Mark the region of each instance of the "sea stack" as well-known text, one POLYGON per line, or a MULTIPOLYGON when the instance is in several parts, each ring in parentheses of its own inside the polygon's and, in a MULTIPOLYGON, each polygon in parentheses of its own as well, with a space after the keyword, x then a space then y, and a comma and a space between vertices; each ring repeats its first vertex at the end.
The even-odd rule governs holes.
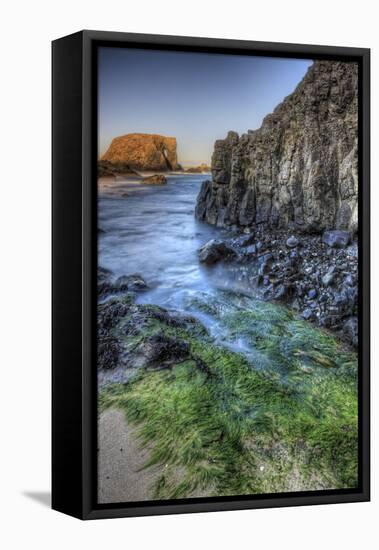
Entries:
POLYGON ((177 154, 177 142, 175 137, 170 137, 154 134, 133 133, 117 137, 113 139, 110 146, 104 155, 102 156, 101 161, 107 161, 115 165, 127 165, 131 170, 152 171, 158 172, 175 170, 178 169, 177 154))

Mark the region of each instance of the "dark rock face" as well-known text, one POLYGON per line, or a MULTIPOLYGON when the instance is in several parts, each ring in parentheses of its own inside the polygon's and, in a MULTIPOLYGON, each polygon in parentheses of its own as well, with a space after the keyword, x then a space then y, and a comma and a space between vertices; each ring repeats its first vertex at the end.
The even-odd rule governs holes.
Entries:
POLYGON ((204 182, 197 200, 196 218, 221 227, 228 226, 246 228, 260 224, 272 228, 291 228, 304 233, 320 232, 330 229, 346 230, 355 233, 357 228, 358 158, 357 150, 358 116, 357 104, 358 92, 358 64, 329 61, 316 61, 310 68, 297 89, 277 107, 274 112, 265 118, 260 129, 239 136, 234 132, 229 132, 226 139, 216 141, 212 161, 212 181, 204 182))

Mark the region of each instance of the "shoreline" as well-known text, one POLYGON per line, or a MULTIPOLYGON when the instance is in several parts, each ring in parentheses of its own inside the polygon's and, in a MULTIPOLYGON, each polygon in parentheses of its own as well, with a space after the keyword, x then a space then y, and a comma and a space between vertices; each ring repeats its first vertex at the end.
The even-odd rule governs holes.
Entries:
POLYGON ((245 288, 259 298, 265 301, 284 304, 305 320, 329 330, 343 341, 350 344, 356 349, 358 344, 358 268, 357 264, 358 244, 346 231, 328 231, 321 234, 311 235, 288 230, 279 230, 257 227, 244 232, 237 230, 234 237, 225 239, 219 238, 216 243, 206 243, 199 253, 200 259, 211 269, 217 264, 229 265, 230 272, 235 271, 235 276, 241 280, 241 288, 245 288), (215 248, 217 252, 215 262, 212 256, 215 248), (341 244, 338 239, 344 238, 345 242, 341 244))

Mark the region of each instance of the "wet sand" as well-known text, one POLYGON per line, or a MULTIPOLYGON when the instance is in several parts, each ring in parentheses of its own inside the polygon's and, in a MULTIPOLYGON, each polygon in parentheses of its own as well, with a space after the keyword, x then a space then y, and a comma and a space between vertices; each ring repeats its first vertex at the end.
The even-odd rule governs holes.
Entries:
MULTIPOLYGON (((136 428, 127 423, 123 412, 115 409, 109 409, 101 413, 99 420, 98 487, 98 502, 104 504, 108 503, 131 502, 154 500, 154 486, 163 473, 168 474, 166 465, 154 465, 145 469, 141 469, 150 458, 151 447, 147 446, 142 448, 137 436, 136 428)), ((182 467, 170 468, 170 474, 167 481, 174 489, 184 478, 185 472, 182 467)), ((192 491, 188 496, 194 498, 211 497, 214 491, 213 487, 199 488, 192 491)))
POLYGON ((150 458, 149 448, 141 448, 136 433, 136 429, 126 422, 123 412, 113 409, 109 409, 102 413, 99 420, 99 432, 98 475, 99 482, 98 489, 98 502, 105 503, 128 502, 148 500, 153 500, 153 492, 152 488, 163 472, 163 466, 154 466, 141 470, 140 469, 150 458))

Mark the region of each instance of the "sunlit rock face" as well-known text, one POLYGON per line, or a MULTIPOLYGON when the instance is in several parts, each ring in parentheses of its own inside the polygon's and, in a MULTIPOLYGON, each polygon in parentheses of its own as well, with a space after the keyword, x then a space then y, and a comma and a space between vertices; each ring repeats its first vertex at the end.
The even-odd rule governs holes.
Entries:
POLYGON ((229 132, 226 139, 216 141, 212 161, 212 181, 204 183, 197 201, 196 218, 221 227, 234 225, 242 228, 260 224, 281 228, 290 227, 303 232, 319 232, 329 229, 357 231, 358 184, 358 64, 329 61, 315 61, 292 94, 287 97, 264 120, 260 129, 239 136, 234 132, 229 132))
POLYGON ((117 137, 113 139, 111 145, 101 159, 103 161, 108 161, 115 164, 127 164, 131 170, 165 171, 174 170, 178 168, 177 155, 177 143, 175 137, 166 137, 161 135, 134 133, 117 137))

